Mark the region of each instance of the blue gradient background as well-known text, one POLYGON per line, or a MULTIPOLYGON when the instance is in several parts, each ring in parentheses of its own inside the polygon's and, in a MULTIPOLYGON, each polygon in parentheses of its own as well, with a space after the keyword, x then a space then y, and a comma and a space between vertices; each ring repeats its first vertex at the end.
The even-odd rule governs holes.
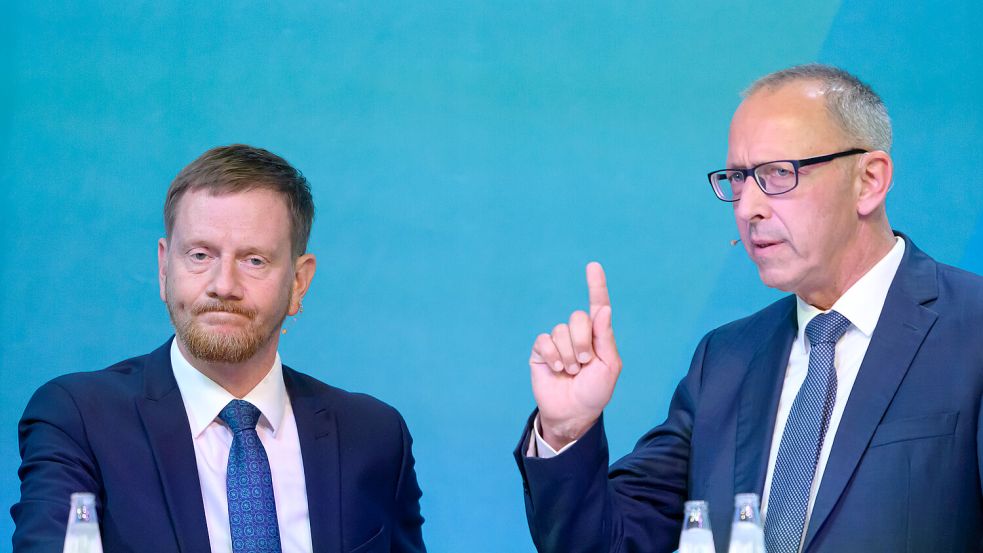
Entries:
MULTIPOLYGON (((523 513, 520 481, 510 454, 532 404, 526 361, 533 337, 587 303, 582 266, 593 258, 606 264, 625 369, 606 417, 613 455, 625 454, 645 429, 658 422, 701 334, 780 297, 761 285, 743 250, 727 245, 736 235, 729 207, 714 199, 703 175, 725 159, 727 126, 741 88, 768 71, 811 60, 837 64, 861 75, 883 96, 895 120, 896 183, 888 202, 892 223, 940 260, 983 273, 983 149, 978 145, 983 125, 983 44, 973 23, 983 18, 983 3, 971 1, 923 5, 862 0, 838 2, 697 2, 291 3, 275 8, 260 2, 190 6, 173 2, 15 2, 0 25, 4 65, 0 95, 0 239, 5 255, 0 268, 0 504, 8 506, 18 499, 16 423, 31 392, 45 380, 70 371, 97 369, 159 346, 172 331, 157 295, 155 241, 162 234, 161 211, 166 187, 177 171, 210 146, 242 141, 272 149, 299 167, 313 184, 318 213, 311 244, 320 266, 302 316, 288 321, 281 351, 287 363, 340 387, 371 393, 400 408, 414 434, 428 545, 435 552, 532 552, 523 513)), ((13 523, 4 515, 0 529, 9 538, 13 523)))

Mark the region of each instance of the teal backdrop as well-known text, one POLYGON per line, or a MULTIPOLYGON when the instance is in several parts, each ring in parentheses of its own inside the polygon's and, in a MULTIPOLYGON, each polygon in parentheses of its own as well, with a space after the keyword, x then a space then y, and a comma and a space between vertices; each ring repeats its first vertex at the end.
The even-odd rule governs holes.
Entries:
MULTIPOLYGON (((700 337, 711 328, 762 307, 781 295, 762 286, 742 249, 728 244, 736 236, 730 207, 714 199, 704 174, 724 163, 728 122, 741 90, 757 76, 793 64, 818 61, 844 66, 869 82, 885 98, 895 122, 896 181, 889 199, 891 222, 941 261, 983 273, 983 106, 983 45, 976 24, 983 16, 979 1, 927 3, 877 1, 433 2, 63 2, 14 0, 0 24, 3 66, 0 91, 0 225, 4 262, 0 264, 0 503, 6 508, 18 499, 16 423, 34 388, 61 373, 96 369, 157 347, 172 333, 156 282, 156 247, 165 190, 176 172, 210 146, 242 141, 278 152, 302 170, 312 183, 318 212, 310 247, 320 264, 302 316, 287 321, 281 352, 285 362, 339 387, 371 393, 399 408, 414 434, 427 544, 436 552, 531 552, 518 474, 510 454, 533 404, 526 363, 533 338, 587 303, 583 266, 595 258, 606 265, 625 369, 606 417, 614 456, 626 453, 643 431, 663 419, 671 393, 700 337)), ((10 548, 11 519, 0 520, 0 550, 10 548)))

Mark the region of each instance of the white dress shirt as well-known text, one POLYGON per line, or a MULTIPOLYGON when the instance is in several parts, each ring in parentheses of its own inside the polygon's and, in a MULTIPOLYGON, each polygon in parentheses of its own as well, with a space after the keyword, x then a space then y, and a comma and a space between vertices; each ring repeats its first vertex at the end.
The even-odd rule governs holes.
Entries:
MULTIPOLYGON (((281 361, 278 353, 266 377, 242 399, 256 406, 262 414, 255 428, 269 459, 282 549, 284 553, 312 553, 312 543, 304 469, 296 423, 283 379, 281 361)), ((192 435, 210 545, 211 553, 232 553, 226 482, 228 460, 233 437, 231 430, 217 415, 235 397, 192 366, 181 353, 175 337, 170 350, 172 368, 184 403, 192 435)))
MULTIPOLYGON (((848 319, 852 324, 836 344, 834 362, 837 378, 837 390, 834 404, 818 461, 810 492, 804 528, 808 528, 812 510, 842 415, 879 318, 888 292, 905 251, 905 244, 902 238, 896 238, 896 244, 888 253, 840 297, 831 308, 848 319)), ((797 311, 798 331, 792 347, 780 398, 768 463, 761 508, 762 513, 766 514, 772 479, 780 442, 795 398, 807 375, 810 347, 805 331, 806 325, 817 315, 823 312, 797 297, 797 311)))
MULTIPOLYGON (((816 496, 843 412, 883 307, 888 292, 905 251, 904 240, 896 236, 896 242, 890 251, 839 298, 831 308, 850 320, 851 325, 836 345, 834 363, 837 376, 837 394, 818 462, 810 493, 805 524, 807 529, 816 496)), ((807 374, 810 346, 805 330, 806 325, 821 311, 797 297, 797 313, 798 331, 791 350, 780 399, 769 457, 761 509, 766 514, 772 478, 780 443, 793 402, 807 374)), ((573 442, 556 451, 542 438, 538 415, 534 422, 534 439, 530 440, 527 455, 543 458, 552 458, 570 448, 573 442)))

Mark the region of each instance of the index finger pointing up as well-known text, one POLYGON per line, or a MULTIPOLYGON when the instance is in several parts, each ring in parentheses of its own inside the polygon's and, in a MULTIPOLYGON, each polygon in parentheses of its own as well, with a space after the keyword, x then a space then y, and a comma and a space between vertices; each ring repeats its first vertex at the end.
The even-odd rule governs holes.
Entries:
POLYGON ((593 319, 601 308, 605 306, 610 306, 610 300, 606 282, 606 277, 602 266, 597 262, 590 262, 586 268, 586 276, 589 292, 589 299, 591 320, 593 319))

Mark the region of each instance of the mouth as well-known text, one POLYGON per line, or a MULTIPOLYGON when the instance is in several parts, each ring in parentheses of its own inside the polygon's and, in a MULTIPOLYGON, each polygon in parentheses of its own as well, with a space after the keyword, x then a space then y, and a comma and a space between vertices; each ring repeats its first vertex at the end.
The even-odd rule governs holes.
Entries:
POLYGON ((243 320, 248 320, 248 318, 245 314, 227 311, 207 311, 199 314, 199 318, 207 323, 221 325, 231 323, 237 323, 243 320))
POLYGON ((245 314, 241 312, 236 311, 220 310, 209 310, 198 313, 203 316, 207 315, 228 316, 245 316, 245 314))
POLYGON ((751 242, 754 253, 766 254, 776 250, 780 246, 784 244, 784 240, 778 240, 759 238, 761 239, 752 239, 751 242))
POLYGON ((195 316, 208 316, 227 317, 240 316, 252 319, 255 315, 255 311, 242 305, 230 302, 211 302, 193 305, 190 310, 191 314, 195 316))
POLYGON ((209 326, 223 327, 227 325, 238 326, 253 318, 252 314, 248 310, 236 308, 237 306, 230 309, 214 308, 196 309, 193 314, 203 323, 209 326))

